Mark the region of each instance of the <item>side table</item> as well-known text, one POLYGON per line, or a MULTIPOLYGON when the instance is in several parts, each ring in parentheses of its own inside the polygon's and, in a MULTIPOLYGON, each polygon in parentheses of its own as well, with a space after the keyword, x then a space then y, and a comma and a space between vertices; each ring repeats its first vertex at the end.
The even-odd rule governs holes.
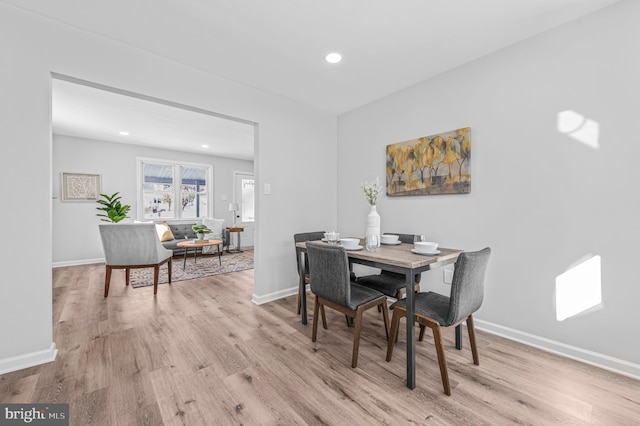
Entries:
MULTIPOLYGON (((230 233, 237 233, 237 246, 236 251, 241 253, 242 252, 241 247, 241 233, 245 231, 243 227, 226 227, 227 231, 228 229, 230 233)), ((227 253, 231 253, 229 246, 227 246, 227 253)))

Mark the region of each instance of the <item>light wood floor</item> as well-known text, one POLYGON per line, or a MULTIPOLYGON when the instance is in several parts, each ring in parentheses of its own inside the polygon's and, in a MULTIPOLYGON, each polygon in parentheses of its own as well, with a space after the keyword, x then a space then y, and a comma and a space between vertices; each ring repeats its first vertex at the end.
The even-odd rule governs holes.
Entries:
POLYGON ((59 352, 55 362, 0 376, 0 403, 70 403, 71 425, 287 425, 291 424, 368 425, 380 424, 469 425, 640 425, 640 382, 556 356, 479 331, 480 366, 474 366, 467 343, 461 352, 453 348, 453 336, 447 335, 447 352, 453 396, 447 397, 442 390, 436 356, 430 337, 417 344, 417 388, 412 391, 405 387, 405 336, 403 327, 391 362, 385 362, 385 336, 380 315, 374 308, 365 315, 358 368, 350 368, 352 328, 347 328, 344 316, 327 309, 329 331, 320 327, 317 344, 311 342, 311 324, 302 326, 295 312, 296 296, 259 306, 252 304, 253 270, 160 286, 156 298, 151 287, 136 289, 124 287, 124 271, 114 271, 109 297, 103 299, 103 264, 54 269, 53 333, 59 352))

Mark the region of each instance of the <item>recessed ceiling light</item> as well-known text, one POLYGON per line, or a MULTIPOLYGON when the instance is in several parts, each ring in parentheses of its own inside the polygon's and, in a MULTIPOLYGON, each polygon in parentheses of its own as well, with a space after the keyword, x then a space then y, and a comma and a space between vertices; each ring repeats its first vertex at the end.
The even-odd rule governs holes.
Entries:
POLYGON ((129 136, 130 133, 126 131, 120 131, 119 134, 123 136, 129 136))
POLYGON ((325 60, 329 63, 333 64, 338 63, 342 60, 342 58, 341 54, 337 53, 333 52, 335 53, 330 53, 326 55, 325 60))
POLYGON ((200 146, 203 148, 209 148, 209 145, 204 144, 200 146))

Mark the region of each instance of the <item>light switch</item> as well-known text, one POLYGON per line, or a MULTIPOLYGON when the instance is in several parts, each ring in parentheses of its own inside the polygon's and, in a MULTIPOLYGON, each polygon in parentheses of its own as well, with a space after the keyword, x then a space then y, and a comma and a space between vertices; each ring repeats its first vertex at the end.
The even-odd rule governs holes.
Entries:
POLYGON ((221 201, 227 201, 227 196, 226 194, 222 194, 221 197, 221 201))
POLYGON ((271 193, 271 185, 269 183, 265 183, 264 186, 264 194, 266 195, 270 195, 271 193))

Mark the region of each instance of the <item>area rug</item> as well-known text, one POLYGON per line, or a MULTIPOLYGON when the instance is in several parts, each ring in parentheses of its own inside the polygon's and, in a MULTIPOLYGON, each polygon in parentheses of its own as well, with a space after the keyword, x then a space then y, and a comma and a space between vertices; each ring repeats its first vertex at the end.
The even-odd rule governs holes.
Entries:
MULTIPOLYGON (((239 253, 226 253, 221 257, 222 265, 220 265, 217 256, 198 256, 196 263, 191 253, 187 257, 185 269, 183 271, 183 256, 174 257, 172 263, 172 282, 185 281, 204 277, 241 271, 254 268, 253 251, 239 253)), ((139 269, 131 269, 130 274, 130 283, 133 288, 145 287, 153 285, 153 268, 143 268, 139 269)), ((159 284, 166 284, 168 281, 167 264, 163 264, 160 268, 159 279, 159 284)))

